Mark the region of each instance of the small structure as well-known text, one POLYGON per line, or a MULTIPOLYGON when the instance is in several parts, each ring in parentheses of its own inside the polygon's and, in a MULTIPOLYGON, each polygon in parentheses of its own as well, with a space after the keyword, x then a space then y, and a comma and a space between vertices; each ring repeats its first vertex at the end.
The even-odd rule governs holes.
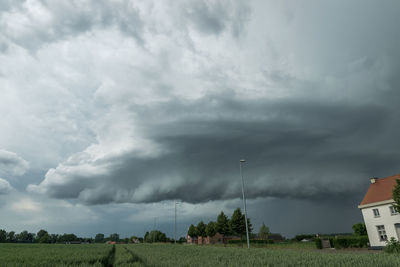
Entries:
POLYGON ((224 244, 228 243, 229 240, 240 240, 240 237, 236 236, 225 236, 219 233, 216 233, 214 236, 210 237, 211 236, 204 237, 200 236, 194 237, 193 238, 188 235, 187 236, 187 243, 190 244, 200 244, 198 245, 207 244, 224 244))
POLYGON ((190 244, 198 244, 198 239, 197 237, 193 237, 193 239, 191 236, 187 235, 186 240, 187 238, 187 243, 190 244))
POLYGON ((391 237, 393 237, 400 241, 400 216, 393 206, 394 202, 392 192, 396 184, 396 180, 400 178, 400 174, 384 178, 377 178, 375 177, 370 179, 370 185, 368 190, 359 206, 363 216, 366 227, 371 248, 382 248, 391 237))

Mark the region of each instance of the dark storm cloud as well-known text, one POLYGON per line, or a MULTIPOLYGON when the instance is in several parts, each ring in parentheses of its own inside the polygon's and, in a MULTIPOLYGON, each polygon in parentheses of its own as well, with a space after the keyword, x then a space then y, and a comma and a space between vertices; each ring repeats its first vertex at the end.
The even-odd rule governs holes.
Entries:
MULTIPOLYGON (((146 118, 141 123, 147 137, 163 147, 167 152, 155 157, 145 158, 136 156, 134 152, 129 152, 107 160, 107 173, 98 175, 79 172, 71 175, 55 170, 56 175, 67 175, 68 179, 62 180, 58 184, 40 185, 51 196, 61 198, 77 198, 89 204, 102 204, 112 202, 155 202, 177 198, 187 202, 195 203, 215 200, 236 198, 239 193, 239 183, 238 160, 246 157, 245 174, 249 198, 270 197, 308 199, 331 199, 335 197, 350 197, 364 189, 360 187, 371 174, 389 174, 396 171, 400 153, 396 151, 396 138, 399 128, 393 126, 399 114, 396 108, 379 104, 346 104, 339 102, 318 102, 314 100, 271 101, 261 100, 241 100, 236 97, 224 94, 211 96, 195 101, 172 101, 158 105, 138 107, 132 107, 135 111, 136 116, 146 118), (393 133, 386 134, 389 128, 393 133)), ((93 162, 93 166, 102 166, 105 162, 93 162)))
POLYGON ((177 28, 166 29, 146 20, 146 8, 138 8, 129 2, 107 9, 104 3, 83 6, 77 14, 72 12, 59 22, 69 31, 84 32, 100 26, 115 27, 128 38, 133 38, 143 45, 154 36, 153 48, 130 56, 128 61, 139 64, 122 68, 107 67, 103 75, 113 82, 106 83, 99 79, 101 85, 95 95, 109 110, 94 123, 98 140, 47 172, 45 179, 39 185, 29 185, 29 190, 60 198, 77 199, 88 204, 101 204, 113 202, 154 202, 177 199, 193 203, 236 198, 240 191, 238 160, 243 157, 248 161, 245 166, 246 187, 250 198, 264 198, 271 197, 329 201, 333 197, 350 198, 358 197, 368 177, 389 175, 398 172, 400 125, 397 104, 399 97, 399 55, 396 49, 400 43, 398 36, 392 34, 391 20, 397 16, 392 13, 381 20, 376 17, 369 23, 370 14, 374 9, 368 6, 366 15, 352 23, 354 7, 350 7, 342 14, 340 4, 331 12, 327 5, 312 5, 307 12, 294 4, 289 19, 268 20, 275 14, 274 7, 250 10, 245 4, 228 4, 223 1, 195 1, 182 4, 173 15, 184 17, 164 20, 177 28), (189 49, 186 42, 173 35, 174 31, 193 34, 194 49, 189 49), (245 30, 247 38, 239 40, 223 33, 230 30, 236 38, 245 30), (328 17, 321 24, 321 17, 313 15, 322 12, 328 17), (366 31, 372 23, 374 30, 366 31), (157 50, 158 40, 161 48, 157 50), (182 25, 174 24, 178 20, 182 25))

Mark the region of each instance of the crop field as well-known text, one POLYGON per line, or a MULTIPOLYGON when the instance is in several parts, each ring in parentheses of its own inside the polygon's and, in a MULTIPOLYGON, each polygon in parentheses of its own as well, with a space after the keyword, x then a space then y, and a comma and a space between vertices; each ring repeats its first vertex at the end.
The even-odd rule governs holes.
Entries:
POLYGON ((342 251, 332 252, 323 252, 315 250, 254 248, 249 250, 244 248, 232 247, 199 246, 159 244, 138 244, 127 245, 121 244, 114 246, 101 244, 97 245, 59 245, 19 244, 0 244, 0 266, 117 266, 222 266, 349 266, 400 266, 400 257, 395 254, 342 251))
POLYGON ((114 247, 101 244, 74 245, 52 244, 0 244, 0 266, 14 267, 29 266, 41 266, 45 267, 60 266, 106 266, 113 262, 114 247))

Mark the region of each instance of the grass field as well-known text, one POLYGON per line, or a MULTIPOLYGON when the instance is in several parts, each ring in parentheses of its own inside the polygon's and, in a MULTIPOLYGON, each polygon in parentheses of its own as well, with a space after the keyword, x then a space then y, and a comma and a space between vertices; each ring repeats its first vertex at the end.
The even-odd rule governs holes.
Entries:
POLYGON ((0 244, 0 266, 82 266, 159 266, 325 266, 400 266, 400 257, 394 254, 378 253, 363 253, 347 251, 341 251, 330 253, 307 249, 287 249, 253 248, 249 250, 236 247, 197 246, 183 245, 154 244, 126 245, 121 244, 116 246, 106 245, 52 245, 30 244, 0 244))

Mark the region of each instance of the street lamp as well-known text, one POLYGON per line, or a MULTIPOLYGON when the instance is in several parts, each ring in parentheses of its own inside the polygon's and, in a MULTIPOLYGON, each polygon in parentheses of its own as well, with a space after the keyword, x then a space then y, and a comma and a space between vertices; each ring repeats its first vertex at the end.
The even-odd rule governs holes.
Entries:
POLYGON ((247 162, 243 159, 241 159, 240 162, 240 172, 242 183, 242 188, 243 202, 244 208, 245 220, 246 230, 247 242, 248 248, 250 248, 249 235, 248 226, 247 217, 246 202, 244 190, 244 182, 242 170, 242 163, 243 163, 247 162))
POLYGON ((177 224, 177 204, 179 204, 179 202, 175 201, 174 200, 175 206, 175 213, 174 228, 174 242, 176 245, 176 232, 177 226, 176 228, 177 224))

